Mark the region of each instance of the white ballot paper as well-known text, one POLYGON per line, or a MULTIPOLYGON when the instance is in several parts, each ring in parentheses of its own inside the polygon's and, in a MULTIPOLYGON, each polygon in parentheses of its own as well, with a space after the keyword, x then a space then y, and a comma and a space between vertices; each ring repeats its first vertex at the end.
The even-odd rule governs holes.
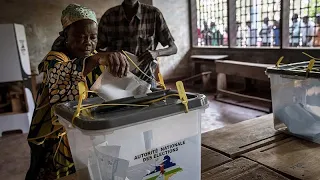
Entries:
POLYGON ((102 98, 107 101, 128 97, 142 95, 152 92, 150 89, 151 85, 137 77, 133 73, 129 72, 126 77, 121 78, 115 77, 108 72, 109 71, 104 71, 98 78, 91 88, 91 90, 97 92, 98 96, 102 98))

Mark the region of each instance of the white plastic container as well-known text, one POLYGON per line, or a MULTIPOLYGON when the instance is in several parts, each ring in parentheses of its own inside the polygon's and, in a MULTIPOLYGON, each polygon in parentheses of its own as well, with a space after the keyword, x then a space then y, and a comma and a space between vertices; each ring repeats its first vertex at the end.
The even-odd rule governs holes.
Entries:
MULTIPOLYGON (((81 179, 103 180, 145 180, 168 179, 173 176, 175 180, 201 180, 201 120, 200 115, 207 103, 206 98, 201 95, 193 95, 189 94, 189 104, 190 112, 184 113, 184 107, 175 97, 167 99, 166 103, 161 103, 145 108, 128 108, 117 110, 108 110, 108 112, 91 112, 92 116, 81 115, 78 119, 75 119, 75 127, 72 126, 70 121, 74 111, 74 103, 67 103, 59 105, 56 110, 59 120, 67 130, 67 134, 75 166, 81 179)), ((153 96, 166 95, 175 92, 169 91, 163 91, 149 94, 147 98, 152 98, 153 96)), ((140 101, 147 97, 135 99, 133 98, 127 98, 116 102, 121 103, 132 101, 140 101)), ((99 111, 105 111, 101 107, 99 111)))
POLYGON ((309 62, 302 62, 300 63, 296 63, 267 69, 267 73, 270 78, 272 97, 272 104, 273 108, 275 129, 280 130, 287 130, 294 135, 320 144, 320 74, 318 69, 320 62, 316 62, 312 71, 307 72, 306 70, 309 62))

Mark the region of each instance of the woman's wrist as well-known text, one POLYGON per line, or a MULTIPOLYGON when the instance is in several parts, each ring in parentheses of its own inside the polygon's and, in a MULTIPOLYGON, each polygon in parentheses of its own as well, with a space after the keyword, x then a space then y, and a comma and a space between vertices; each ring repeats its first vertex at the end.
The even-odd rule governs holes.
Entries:
POLYGON ((84 59, 84 66, 83 75, 85 76, 90 73, 93 69, 99 65, 99 57, 98 59, 97 55, 92 55, 94 56, 90 56, 84 59))

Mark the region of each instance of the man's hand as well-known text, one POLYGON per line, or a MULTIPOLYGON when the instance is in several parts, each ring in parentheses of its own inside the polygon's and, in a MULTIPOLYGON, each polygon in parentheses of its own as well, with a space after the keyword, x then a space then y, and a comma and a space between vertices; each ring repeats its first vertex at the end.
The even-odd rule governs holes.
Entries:
POLYGON ((150 62, 154 60, 156 60, 159 55, 160 54, 156 51, 149 50, 145 51, 142 55, 140 55, 138 59, 139 59, 140 63, 142 61, 150 62))
POLYGON ((93 56, 97 56, 99 65, 106 65, 108 68, 111 74, 116 77, 120 77, 127 76, 127 74, 129 70, 129 64, 127 60, 126 56, 119 52, 101 52, 93 56))

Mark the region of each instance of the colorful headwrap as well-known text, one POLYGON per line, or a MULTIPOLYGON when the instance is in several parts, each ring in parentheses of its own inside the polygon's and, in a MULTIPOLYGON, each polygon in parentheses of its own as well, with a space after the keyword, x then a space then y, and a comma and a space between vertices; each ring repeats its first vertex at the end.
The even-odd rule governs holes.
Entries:
POLYGON ((62 12, 61 22, 64 29, 73 23, 80 20, 89 19, 97 23, 98 23, 97 20, 95 12, 88 8, 77 4, 71 4, 67 6, 62 12))
POLYGON ((52 46, 52 50, 55 51, 61 51, 65 49, 66 37, 66 28, 75 22, 79 21, 80 20, 90 19, 91 20, 98 24, 95 12, 92 10, 86 7, 76 4, 70 4, 62 11, 61 22, 63 27, 63 31, 61 33, 60 31, 60 36, 55 40, 52 46))

